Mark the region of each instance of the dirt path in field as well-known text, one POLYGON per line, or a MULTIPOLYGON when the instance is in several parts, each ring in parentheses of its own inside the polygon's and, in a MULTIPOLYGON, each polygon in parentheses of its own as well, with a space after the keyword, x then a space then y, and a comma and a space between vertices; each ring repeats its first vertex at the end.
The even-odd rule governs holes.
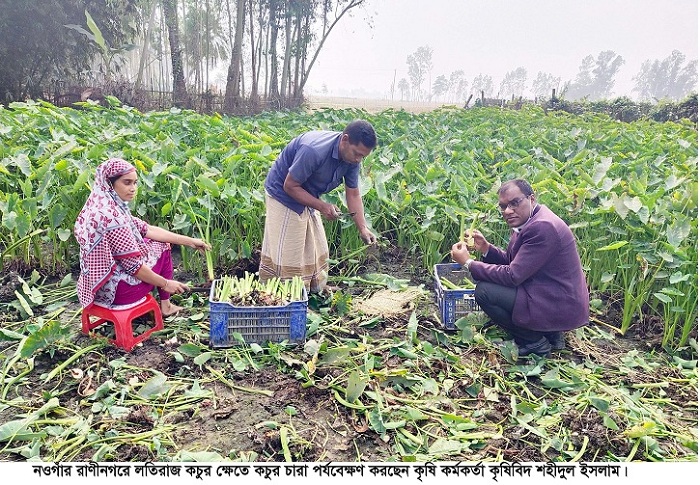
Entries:
POLYGON ((378 113, 389 109, 398 110, 403 110, 412 113, 420 113, 432 111, 446 106, 453 107, 462 107, 464 103, 413 102, 397 99, 373 99, 346 97, 318 96, 308 96, 307 103, 308 109, 315 110, 329 108, 337 109, 354 108, 359 108, 371 113, 378 113))

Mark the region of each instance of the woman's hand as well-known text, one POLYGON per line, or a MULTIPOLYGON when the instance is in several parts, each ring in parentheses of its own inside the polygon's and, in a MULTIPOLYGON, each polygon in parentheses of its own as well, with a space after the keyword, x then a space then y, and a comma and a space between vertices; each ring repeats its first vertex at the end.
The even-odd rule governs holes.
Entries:
POLYGON ((194 238, 190 238, 190 242, 188 246, 200 251, 203 252, 210 250, 211 250, 211 245, 207 243, 201 239, 194 238))
POLYGON ((178 294, 183 293, 189 290, 189 286, 183 283, 179 282, 175 280, 167 280, 166 278, 166 283, 160 288, 168 293, 173 294, 178 294))

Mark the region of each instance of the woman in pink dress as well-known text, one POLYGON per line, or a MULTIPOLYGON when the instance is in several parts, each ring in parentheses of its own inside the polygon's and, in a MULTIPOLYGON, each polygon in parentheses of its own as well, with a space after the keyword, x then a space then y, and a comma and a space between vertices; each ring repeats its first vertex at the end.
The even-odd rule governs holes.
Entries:
POLYGON ((174 233, 149 224, 131 214, 128 204, 136 196, 137 176, 135 167, 123 159, 111 158, 100 165, 97 169, 92 191, 76 220, 74 234, 80 246, 80 259, 81 271, 77 285, 79 301, 84 309, 92 303, 106 307, 123 307, 136 304, 157 286, 163 316, 172 315, 183 309, 170 301, 170 295, 190 290, 187 285, 172 279, 173 267, 170 244, 180 244, 204 251, 211 249, 205 241, 174 233))

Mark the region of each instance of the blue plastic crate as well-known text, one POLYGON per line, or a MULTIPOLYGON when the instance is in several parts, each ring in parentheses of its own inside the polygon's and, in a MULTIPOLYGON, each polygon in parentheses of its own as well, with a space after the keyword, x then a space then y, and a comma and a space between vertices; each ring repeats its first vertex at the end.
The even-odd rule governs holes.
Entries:
POLYGON ((222 281, 218 279, 212 283, 209 300, 210 314, 210 346, 214 348, 223 348, 236 346, 242 343, 234 338, 234 333, 239 333, 246 344, 273 342, 277 343, 286 340, 292 343, 299 343, 304 341, 306 336, 306 329, 308 298, 307 291, 303 290, 303 300, 292 302, 283 306, 236 306, 227 302, 213 301, 217 285, 222 281))
POLYGON ((476 311, 480 310, 474 298, 474 289, 451 289, 445 288, 440 280, 443 277, 452 282, 458 285, 467 276, 467 272, 457 263, 450 263, 446 264, 435 264, 434 269, 435 287, 437 304, 440 310, 441 319, 446 330, 457 330, 455 323, 458 319, 476 311))

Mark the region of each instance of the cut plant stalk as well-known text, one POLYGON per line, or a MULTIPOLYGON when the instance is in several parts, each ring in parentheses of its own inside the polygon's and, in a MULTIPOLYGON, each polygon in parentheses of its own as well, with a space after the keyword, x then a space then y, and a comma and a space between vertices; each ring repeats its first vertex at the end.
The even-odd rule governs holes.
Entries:
MULTIPOLYGON (((199 221, 200 215, 194 211, 187 197, 185 199, 190 209, 190 214, 193 216, 201 239, 207 243, 210 241, 210 227, 212 218, 211 211, 211 203, 207 195, 207 207, 206 228, 203 232, 199 221)), ((208 282, 213 282, 215 278, 213 255, 211 250, 205 252, 205 258, 207 269, 208 282)))
POLYGON ((444 277, 439 279, 444 286, 449 289, 455 290, 470 289, 474 289, 475 285, 472 281, 465 277, 460 286, 450 281, 444 277))
POLYGON ((468 247, 470 248, 474 247, 474 243, 473 232, 475 230, 478 219, 479 219, 480 213, 478 212, 476 216, 475 216, 469 229, 468 230, 468 236, 467 236, 465 241, 468 247))
POLYGON ((302 301, 304 292, 304 286, 303 279, 299 276, 295 276, 288 280, 283 281, 276 277, 271 278, 265 282, 261 282, 251 273, 245 272, 244 276, 240 278, 229 276, 225 276, 219 279, 214 290, 214 300, 219 301, 228 302, 235 298, 243 302, 254 304, 257 303, 253 299, 255 292, 263 293, 269 295, 271 298, 280 300, 281 304, 285 304, 296 301, 302 301))
POLYGON ((211 372, 217 379, 232 389, 244 392, 264 395, 268 397, 274 396, 274 392, 269 390, 262 389, 258 389, 235 385, 231 382, 219 371, 205 364, 205 368, 211 372))

